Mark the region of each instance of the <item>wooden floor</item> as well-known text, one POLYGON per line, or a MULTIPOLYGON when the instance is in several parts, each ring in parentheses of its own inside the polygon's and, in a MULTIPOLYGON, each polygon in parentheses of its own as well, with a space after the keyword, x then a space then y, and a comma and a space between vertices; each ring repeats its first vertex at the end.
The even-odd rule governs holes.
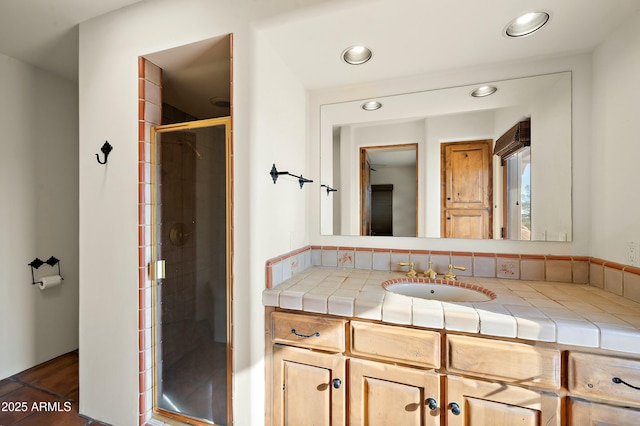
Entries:
POLYGON ((85 426, 89 425, 100 426, 106 424, 78 414, 79 385, 78 366, 78 352, 74 351, 0 381, 0 426, 18 425, 23 426, 85 426))

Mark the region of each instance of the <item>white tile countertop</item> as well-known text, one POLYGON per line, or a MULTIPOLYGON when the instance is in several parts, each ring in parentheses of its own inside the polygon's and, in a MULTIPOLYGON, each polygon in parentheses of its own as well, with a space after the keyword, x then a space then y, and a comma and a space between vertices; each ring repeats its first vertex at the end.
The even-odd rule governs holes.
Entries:
POLYGON ((388 323, 523 339, 613 350, 640 355, 640 304, 593 286, 569 283, 513 280, 493 278, 459 277, 459 281, 482 287, 495 293, 497 297, 488 302, 466 303, 441 302, 399 295, 385 290, 381 283, 391 279, 405 277, 403 273, 324 267, 315 266, 307 269, 271 289, 263 290, 263 305, 307 312, 383 321, 388 323))

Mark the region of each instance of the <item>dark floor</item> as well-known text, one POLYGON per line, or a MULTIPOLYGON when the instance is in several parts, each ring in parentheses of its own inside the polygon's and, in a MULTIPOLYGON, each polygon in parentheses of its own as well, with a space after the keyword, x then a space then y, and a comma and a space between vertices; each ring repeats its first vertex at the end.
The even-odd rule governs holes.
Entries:
POLYGON ((0 381, 0 426, 18 425, 23 426, 85 426, 89 425, 100 426, 106 424, 78 414, 79 385, 78 366, 78 352, 74 351, 0 381))

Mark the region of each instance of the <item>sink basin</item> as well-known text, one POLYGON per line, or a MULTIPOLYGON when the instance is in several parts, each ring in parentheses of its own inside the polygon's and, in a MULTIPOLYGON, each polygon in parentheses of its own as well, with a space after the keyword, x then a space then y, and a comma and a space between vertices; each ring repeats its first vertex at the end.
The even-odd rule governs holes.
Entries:
POLYGON ((409 278, 387 280, 382 284, 383 288, 387 291, 407 296, 445 302, 483 302, 492 300, 496 298, 495 293, 479 286, 456 281, 448 281, 435 279, 409 278))

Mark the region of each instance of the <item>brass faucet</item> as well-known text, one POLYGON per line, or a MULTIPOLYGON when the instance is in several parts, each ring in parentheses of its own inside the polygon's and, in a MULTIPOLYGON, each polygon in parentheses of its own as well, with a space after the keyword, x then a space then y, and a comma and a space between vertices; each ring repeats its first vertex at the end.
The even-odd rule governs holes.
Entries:
POLYGON ((434 279, 437 277, 437 273, 432 269, 432 262, 430 259, 428 263, 429 266, 428 271, 427 269, 424 273, 424 276, 427 278, 434 279))
POLYGON ((453 273, 453 269, 461 270, 463 271, 467 269, 466 267, 462 266, 455 266, 449 263, 448 268, 448 272, 443 276, 444 280, 448 280, 453 281, 456 279, 456 275, 453 273))
POLYGON ((400 261, 399 266, 408 266, 411 268, 410 269, 406 274, 406 276, 411 277, 413 277, 412 278, 417 276, 417 272, 414 269, 414 262, 401 262, 400 261))

